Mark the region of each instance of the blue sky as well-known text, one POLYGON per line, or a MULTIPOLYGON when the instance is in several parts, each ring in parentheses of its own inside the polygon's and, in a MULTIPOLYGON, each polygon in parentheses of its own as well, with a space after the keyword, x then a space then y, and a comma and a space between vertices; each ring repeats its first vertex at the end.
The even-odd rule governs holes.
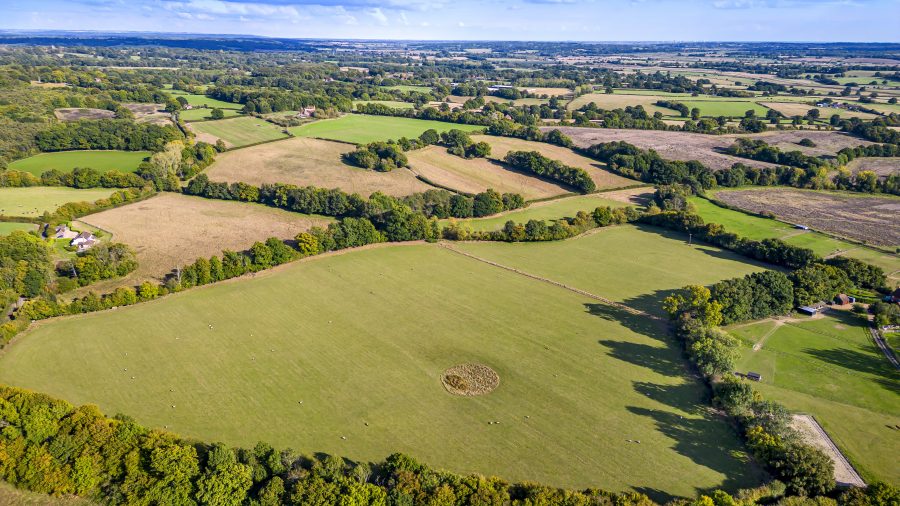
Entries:
POLYGON ((900 0, 396 0, 0 0, 3 14, 0 29, 56 29, 251 34, 277 37, 499 40, 571 40, 604 41, 651 40, 655 41, 688 40, 900 41, 900 0))

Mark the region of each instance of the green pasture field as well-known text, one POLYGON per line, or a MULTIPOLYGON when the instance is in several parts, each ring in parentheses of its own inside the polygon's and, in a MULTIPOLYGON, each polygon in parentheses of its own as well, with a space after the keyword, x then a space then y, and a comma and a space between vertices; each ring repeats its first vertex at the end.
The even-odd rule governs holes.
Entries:
POLYGON ((0 215, 30 217, 41 216, 45 211, 52 212, 62 205, 71 202, 92 202, 99 199, 108 197, 115 190, 106 188, 92 189, 76 189, 65 187, 27 187, 25 188, 0 188, 0 215))
POLYGON ((0 222, 0 235, 7 235, 14 231, 18 230, 27 231, 36 230, 37 226, 33 223, 4 222, 0 222))
MULTIPOLYGON (((523 209, 512 211, 498 216, 470 219, 458 219, 453 221, 477 231, 501 230, 507 221, 512 221, 523 224, 532 219, 550 222, 567 217, 574 217, 579 211, 592 212, 595 208, 604 206, 617 207, 624 207, 629 205, 620 201, 604 198, 604 193, 596 193, 592 194, 573 196, 535 203, 523 209)), ((442 220, 442 224, 447 225, 452 220, 442 220)))
MULTIPOLYGON (((704 198, 693 197, 689 200, 695 207, 697 212, 707 223, 716 223, 724 226, 726 230, 751 239, 758 240, 769 238, 777 238, 795 246, 812 249, 817 255, 826 256, 841 250, 843 256, 854 258, 879 266, 889 275, 900 270, 900 256, 888 253, 831 237, 814 231, 803 231, 781 221, 756 216, 719 206, 704 198)), ((897 279, 894 274, 891 279, 897 279)))
POLYGON ((237 109, 239 110, 243 108, 242 104, 227 102, 212 98, 202 94, 191 94, 178 91, 170 91, 169 93, 175 96, 183 96, 189 104, 195 107, 201 106, 206 106, 210 108, 233 109, 237 109))
POLYGON ((275 140, 287 137, 283 132, 283 128, 255 117, 244 116, 235 118, 194 123, 191 127, 198 132, 212 135, 224 141, 234 147, 239 147, 262 142, 275 140))
POLYGON ((744 117, 747 110, 753 110, 760 117, 764 117, 768 109, 752 100, 758 99, 730 100, 732 101, 718 100, 694 100, 678 100, 683 104, 692 109, 696 107, 700 110, 701 117, 716 117, 720 116, 735 117, 744 117))
MULTIPOLYGON (((184 121, 198 121, 211 119, 210 118, 213 108, 196 108, 188 110, 183 110, 179 112, 179 117, 184 121)), ((241 110, 237 109, 221 109, 225 118, 228 118, 238 116, 242 114, 241 110)))
POLYGON ((379 104, 387 106, 392 108, 403 109, 414 109, 415 104, 407 102, 388 100, 357 100, 353 102, 354 110, 356 110, 356 107, 361 104, 365 105, 372 104, 379 104))
POLYGON ((428 93, 433 89, 429 86, 419 85, 395 85, 393 86, 382 86, 382 88, 389 90, 397 90, 407 92, 413 91, 415 92, 428 93))
MULTIPOLYGON (((196 289, 145 304, 47 322, 20 336, 0 360, 0 381, 48 393, 76 403, 96 403, 108 413, 129 413, 141 423, 204 439, 251 446, 260 440, 308 454, 320 452, 375 461, 399 450, 438 468, 579 488, 594 486, 615 490, 638 489, 663 501, 672 495, 693 496, 698 489, 723 488, 730 490, 759 484, 762 477, 748 458, 732 428, 707 410, 706 390, 688 371, 676 343, 654 321, 626 313, 560 287, 501 269, 434 245, 420 244, 366 249, 299 262, 247 278, 196 289), (448 394, 439 380, 443 370, 461 363, 484 363, 499 373, 501 385, 489 395, 462 398, 448 394)), ((682 259, 705 260, 705 282, 754 268, 634 227, 621 227, 605 238, 617 256, 634 256, 647 247, 682 259)), ((626 266, 645 292, 698 280, 691 268, 669 280, 639 273, 644 265, 602 261, 582 263, 583 277, 602 277, 626 266)), ((554 263, 541 245, 519 245, 554 263)))
POLYGON ((896 466, 897 429, 889 428, 900 422, 900 375, 873 343, 867 329, 865 318, 846 311, 832 310, 822 319, 803 319, 777 326, 771 321, 735 326, 729 330, 745 344, 737 367, 740 372, 754 371, 762 375, 762 382, 753 385, 767 398, 781 402, 789 409, 814 415, 819 422, 867 481, 877 479, 900 484, 900 467, 896 466), (762 347, 754 352, 752 346, 763 338, 762 347))
POLYGON ((417 137, 430 128, 441 132, 456 129, 467 131, 475 131, 485 128, 477 125, 468 125, 436 121, 396 117, 350 114, 334 119, 322 120, 288 129, 292 134, 299 137, 314 137, 332 140, 361 144, 377 141, 396 140, 402 137, 413 138, 417 137))
POLYGON ((54 169, 64 172, 69 172, 78 167, 89 167, 104 172, 111 170, 117 170, 125 172, 133 172, 143 160, 153 154, 147 151, 91 150, 77 150, 42 153, 10 163, 8 168, 31 173, 39 177, 44 172, 54 169))
POLYGON ((453 245, 458 249, 501 264, 567 284, 653 314, 662 315, 661 303, 666 296, 688 284, 712 284, 720 280, 742 276, 767 269, 762 264, 750 262, 743 257, 696 241, 690 246, 685 235, 651 227, 627 225, 599 229, 594 233, 573 240, 536 243, 504 243, 470 242, 453 245))

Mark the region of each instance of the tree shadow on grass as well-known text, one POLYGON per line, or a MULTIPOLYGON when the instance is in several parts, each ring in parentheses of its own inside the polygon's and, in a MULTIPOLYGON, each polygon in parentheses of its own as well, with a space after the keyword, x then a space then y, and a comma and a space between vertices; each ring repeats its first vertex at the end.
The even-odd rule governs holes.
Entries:
POLYGON ((763 473, 756 467, 745 453, 741 452, 736 454, 735 450, 739 448, 738 440, 729 427, 722 421, 716 420, 709 413, 702 418, 685 418, 673 413, 660 410, 629 406, 627 409, 634 414, 651 418, 660 432, 674 441, 673 449, 681 455, 689 459, 695 464, 711 470, 724 476, 723 482, 709 489, 698 489, 696 493, 706 493, 719 488, 732 491, 756 485, 762 481, 763 473))
POLYGON ((821 361, 831 365, 852 370, 859 373, 875 376, 883 386, 896 393, 900 393, 900 373, 882 356, 875 356, 871 354, 846 348, 826 349, 804 348, 801 352, 821 361))

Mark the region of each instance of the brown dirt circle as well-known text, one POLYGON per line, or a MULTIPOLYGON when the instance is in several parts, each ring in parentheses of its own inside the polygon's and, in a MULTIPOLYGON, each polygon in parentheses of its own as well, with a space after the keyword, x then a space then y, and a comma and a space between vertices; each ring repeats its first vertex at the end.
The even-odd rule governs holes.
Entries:
POLYGON ((463 396, 475 396, 488 394, 499 386, 500 379, 498 374, 494 370, 487 366, 482 364, 460 364, 445 370, 441 377, 441 381, 446 390, 451 394, 463 396))

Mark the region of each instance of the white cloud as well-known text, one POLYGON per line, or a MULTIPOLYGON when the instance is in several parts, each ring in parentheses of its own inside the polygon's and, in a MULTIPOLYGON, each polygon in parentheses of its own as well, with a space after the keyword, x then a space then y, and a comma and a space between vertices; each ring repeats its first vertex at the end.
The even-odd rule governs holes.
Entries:
POLYGON ((379 25, 384 26, 388 24, 388 20, 386 16, 381 9, 376 7, 377 8, 370 9, 366 12, 373 18, 374 18, 379 25))

